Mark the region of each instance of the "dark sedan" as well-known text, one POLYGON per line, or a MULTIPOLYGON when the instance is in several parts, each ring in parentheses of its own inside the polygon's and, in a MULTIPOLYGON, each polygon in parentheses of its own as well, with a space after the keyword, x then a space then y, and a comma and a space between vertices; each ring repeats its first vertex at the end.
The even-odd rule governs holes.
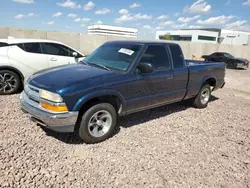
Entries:
POLYGON ((222 52, 217 52, 210 55, 204 55, 201 57, 208 61, 225 62, 227 64, 227 68, 234 69, 240 68, 247 69, 249 66, 249 61, 246 59, 241 58, 237 58, 232 55, 228 53, 222 52))

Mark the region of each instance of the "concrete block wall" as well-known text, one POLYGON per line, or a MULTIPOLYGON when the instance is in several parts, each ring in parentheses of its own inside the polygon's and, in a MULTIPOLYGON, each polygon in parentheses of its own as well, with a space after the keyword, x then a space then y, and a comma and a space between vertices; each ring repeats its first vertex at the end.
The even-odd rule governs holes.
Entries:
MULTIPOLYGON (((0 38, 6 38, 10 36, 17 38, 30 38, 47 39, 59 41, 64 43, 78 50, 84 54, 88 54, 105 42, 112 40, 134 40, 131 38, 111 36, 107 36, 91 35, 80 33, 59 32, 53 31, 27 30, 28 29, 12 28, 0 27, 0 38)), ((228 45, 224 45, 204 43, 186 42, 168 41, 170 42, 174 42, 179 44, 182 48, 184 55, 186 59, 191 59, 193 54, 198 57, 203 55, 207 55, 218 51, 223 52, 227 52, 237 57, 241 57, 250 60, 250 46, 228 45)))

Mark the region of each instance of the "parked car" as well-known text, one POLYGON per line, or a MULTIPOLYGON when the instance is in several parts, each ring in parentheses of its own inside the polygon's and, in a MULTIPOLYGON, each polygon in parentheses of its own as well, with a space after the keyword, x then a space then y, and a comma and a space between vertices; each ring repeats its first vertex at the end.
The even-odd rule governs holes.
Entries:
POLYGON ((73 64, 83 59, 85 56, 76 50, 62 43, 56 41, 36 39, 18 39, 13 38, 9 39, 0 39, 0 94, 11 94, 15 93, 22 88, 22 85, 25 79, 34 73, 40 70, 52 67, 68 64, 73 64))
POLYGON ((241 58, 237 58, 232 55, 228 53, 222 52, 217 52, 210 55, 203 55, 202 58, 203 58, 207 61, 211 61, 224 62, 226 63, 226 67, 232 69, 240 68, 247 69, 249 66, 249 61, 246 59, 241 58))
POLYGON ((189 99, 193 101, 193 105, 198 108, 203 108, 207 107, 212 91, 216 90, 223 87, 225 83, 224 79, 225 75, 225 63, 208 63, 192 61, 185 62, 181 48, 178 44, 159 42, 133 41, 113 41, 105 43, 84 59, 82 64, 72 65, 68 65, 43 71, 30 77, 26 83, 25 88, 20 97, 21 104, 23 111, 29 113, 32 120, 55 131, 62 132, 72 132, 76 131, 85 143, 95 143, 103 141, 111 136, 115 129, 117 122, 117 116, 120 116, 172 103, 189 99))

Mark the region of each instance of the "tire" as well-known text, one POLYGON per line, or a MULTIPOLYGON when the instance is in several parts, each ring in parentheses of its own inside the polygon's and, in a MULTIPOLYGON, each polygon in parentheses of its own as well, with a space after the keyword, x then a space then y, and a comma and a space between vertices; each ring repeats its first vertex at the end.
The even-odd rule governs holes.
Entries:
POLYGON ((236 63, 235 63, 231 61, 230 60, 227 64, 226 68, 231 69, 236 69, 237 67, 236 63))
POLYGON ((8 70, 0 70, 0 95, 6 95, 18 93, 16 92, 19 91, 21 87, 21 82, 20 78, 15 72, 8 70))
POLYGON ((117 122, 117 113, 115 109, 111 104, 107 103, 100 103, 91 107, 85 112, 81 118, 80 126, 78 130, 80 138, 86 143, 88 144, 92 144, 104 141, 112 136, 116 126, 117 122))
POLYGON ((199 92, 199 93, 194 100, 193 105, 196 108, 203 109, 201 108, 206 108, 210 99, 211 95, 211 88, 209 84, 204 84, 206 85, 203 85, 199 92))

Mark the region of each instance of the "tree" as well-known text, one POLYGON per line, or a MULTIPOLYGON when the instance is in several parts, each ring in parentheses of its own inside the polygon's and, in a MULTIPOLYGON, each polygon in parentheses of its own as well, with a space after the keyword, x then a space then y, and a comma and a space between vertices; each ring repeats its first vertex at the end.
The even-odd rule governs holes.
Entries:
POLYGON ((173 40, 173 37, 171 35, 167 34, 166 34, 163 36, 163 40, 173 40))

